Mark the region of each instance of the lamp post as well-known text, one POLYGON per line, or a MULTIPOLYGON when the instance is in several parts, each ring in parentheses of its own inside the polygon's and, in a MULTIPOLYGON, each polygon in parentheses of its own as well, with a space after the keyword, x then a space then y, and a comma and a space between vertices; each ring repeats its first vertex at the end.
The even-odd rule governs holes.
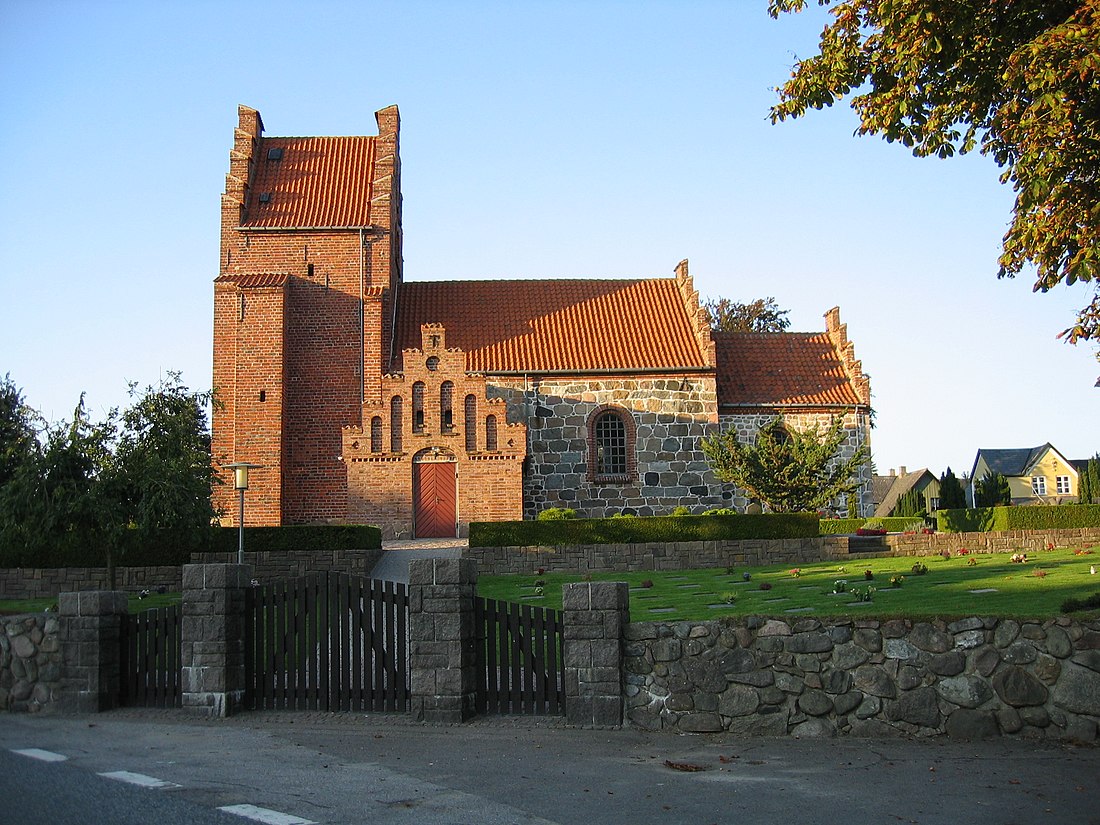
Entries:
POLYGON ((258 469, 263 466, 246 462, 236 462, 224 465, 225 469, 232 469, 234 473, 234 487, 239 491, 239 533, 238 564, 244 564, 244 509, 245 491, 248 487, 248 473, 250 469, 258 469))

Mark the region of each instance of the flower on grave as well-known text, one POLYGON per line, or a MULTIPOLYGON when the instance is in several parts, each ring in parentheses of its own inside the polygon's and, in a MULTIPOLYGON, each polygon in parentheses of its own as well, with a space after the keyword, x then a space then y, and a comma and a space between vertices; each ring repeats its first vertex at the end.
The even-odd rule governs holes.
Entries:
POLYGON ((794 568, 789 571, 790 575, 795 578, 799 578, 801 576, 801 572, 800 568, 794 568))

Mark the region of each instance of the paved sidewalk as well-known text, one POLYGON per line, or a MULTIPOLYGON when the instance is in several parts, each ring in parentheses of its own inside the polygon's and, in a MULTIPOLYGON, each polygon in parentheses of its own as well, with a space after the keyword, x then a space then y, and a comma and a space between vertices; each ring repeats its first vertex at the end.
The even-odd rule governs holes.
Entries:
POLYGON ((383 543, 383 555, 371 572, 371 578, 408 583, 408 566, 410 560, 429 558, 458 558, 469 544, 467 539, 448 538, 444 539, 420 539, 387 541, 383 543))

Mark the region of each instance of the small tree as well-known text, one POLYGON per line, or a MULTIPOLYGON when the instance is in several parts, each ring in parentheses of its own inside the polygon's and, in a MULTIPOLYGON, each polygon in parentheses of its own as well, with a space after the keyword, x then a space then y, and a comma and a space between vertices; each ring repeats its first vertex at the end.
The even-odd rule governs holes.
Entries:
POLYGON ((926 514, 926 506, 925 499, 922 493, 915 489, 910 489, 900 496, 893 510, 889 515, 901 517, 924 517, 926 514))
POLYGON ((1084 504, 1100 503, 1100 453, 1086 462, 1085 466, 1079 472, 1078 502, 1084 504))
POLYGON ((977 481, 975 489, 975 507, 981 507, 1007 506, 1011 504, 1011 492, 1007 478, 998 472, 989 471, 982 478, 977 481))
POLYGON ((966 496, 962 485, 949 466, 940 479, 939 509, 962 509, 966 507, 966 496))
POLYGON ((776 417, 759 429, 754 444, 742 444, 733 429, 709 435, 702 442, 702 449, 714 473, 719 479, 735 484, 776 512, 816 511, 827 506, 833 499, 859 489, 861 485, 860 472, 869 455, 863 444, 847 460, 839 457, 840 446, 846 438, 842 417, 834 417, 824 434, 816 426, 801 432, 784 428, 782 417, 776 417))
POLYGON ((726 298, 708 300, 702 304, 713 330, 721 332, 782 332, 789 327, 788 310, 781 310, 775 303, 774 298, 770 297, 746 303, 736 302, 726 298))

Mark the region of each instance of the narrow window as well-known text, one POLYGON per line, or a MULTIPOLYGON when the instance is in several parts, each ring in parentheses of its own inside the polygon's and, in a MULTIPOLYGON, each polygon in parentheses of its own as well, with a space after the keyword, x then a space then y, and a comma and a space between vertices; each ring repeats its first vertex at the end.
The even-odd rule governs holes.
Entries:
POLYGON ((490 414, 486 417, 485 424, 485 438, 487 451, 497 451, 497 421, 495 415, 490 414))
POLYGON ((475 395, 471 394, 466 396, 464 404, 465 447, 468 452, 475 452, 477 449, 477 400, 475 395))
POLYGON ((382 426, 382 420, 380 416, 376 416, 372 418, 370 427, 371 453, 378 453, 382 452, 383 437, 382 426))
POLYGON ((453 383, 449 381, 444 381, 440 388, 440 425, 441 433, 449 433, 453 431, 453 403, 454 387, 453 383))
POLYGON ((260 390, 259 395, 259 401, 262 403, 266 402, 266 390, 260 390))
POLYGON ((596 420, 594 429, 596 456, 596 475, 601 476, 614 476, 625 475, 627 470, 626 429, 622 419, 618 414, 609 411, 601 414, 596 420))
POLYGON ((402 452, 402 431, 403 409, 403 400, 401 396, 394 396, 391 401, 390 451, 394 453, 398 453, 402 452))
POLYGON ((1046 496, 1046 477, 1033 477, 1031 478, 1033 494, 1037 496, 1046 496))
POLYGON ((424 402, 425 384, 422 382, 417 382, 413 384, 412 393, 413 415, 413 430, 414 434, 423 432, 425 427, 424 410, 424 402))

